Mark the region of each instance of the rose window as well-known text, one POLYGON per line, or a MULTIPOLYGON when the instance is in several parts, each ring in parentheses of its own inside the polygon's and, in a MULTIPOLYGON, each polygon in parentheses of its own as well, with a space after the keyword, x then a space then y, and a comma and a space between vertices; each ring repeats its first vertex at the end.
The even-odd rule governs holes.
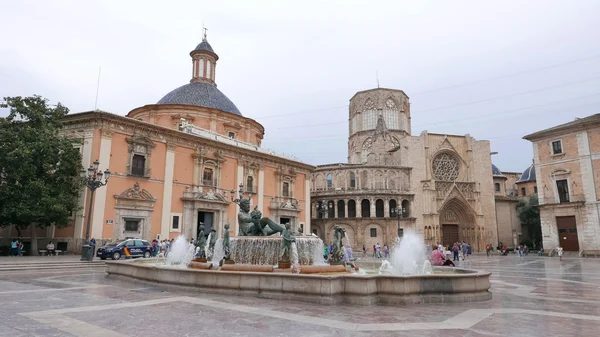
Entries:
POLYGON ((433 172, 434 176, 437 180, 448 181, 455 181, 459 174, 459 164, 455 157, 450 154, 445 153, 439 155, 434 159, 433 164, 433 172))

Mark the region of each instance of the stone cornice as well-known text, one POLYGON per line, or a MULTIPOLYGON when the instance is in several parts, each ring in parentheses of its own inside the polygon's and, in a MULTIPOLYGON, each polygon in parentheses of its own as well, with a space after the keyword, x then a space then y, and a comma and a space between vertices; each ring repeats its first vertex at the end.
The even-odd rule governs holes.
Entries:
POLYGON ((63 124, 66 130, 76 129, 99 128, 116 132, 132 136, 134 135, 141 135, 160 143, 166 143, 173 144, 193 149, 197 147, 201 147, 213 152, 221 150, 223 155, 239 158, 245 156, 259 162, 275 167, 285 166, 289 167, 291 166, 296 168, 298 172, 307 175, 311 173, 315 168, 314 166, 307 164, 242 148, 186 133, 170 128, 131 118, 97 110, 66 115, 62 120, 63 124))
POLYGON ((336 170, 351 170, 374 169, 380 169, 398 171, 412 171, 413 167, 407 167, 388 165, 390 166, 376 165, 350 164, 326 164, 324 165, 320 165, 316 167, 313 172, 315 173, 336 170))

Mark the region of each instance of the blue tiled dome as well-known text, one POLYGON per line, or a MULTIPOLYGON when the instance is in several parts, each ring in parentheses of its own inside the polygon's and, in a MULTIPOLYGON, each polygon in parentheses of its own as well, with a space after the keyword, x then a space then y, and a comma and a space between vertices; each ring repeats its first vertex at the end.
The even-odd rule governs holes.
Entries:
POLYGON ((198 51, 208 51, 216 54, 209 43, 205 40, 204 40, 193 50, 198 51))
POLYGON ((492 175, 495 176, 499 176, 503 177, 504 176, 498 168, 493 164, 492 165, 492 175))
POLYGON ((525 170, 522 174, 520 178, 517 182, 517 183, 530 182, 534 182, 536 181, 536 177, 535 168, 533 164, 525 170))
POLYGON ((211 108, 236 114, 241 116, 242 115, 233 102, 212 84, 203 82, 191 82, 172 91, 159 100, 157 104, 175 104, 190 105, 211 108))

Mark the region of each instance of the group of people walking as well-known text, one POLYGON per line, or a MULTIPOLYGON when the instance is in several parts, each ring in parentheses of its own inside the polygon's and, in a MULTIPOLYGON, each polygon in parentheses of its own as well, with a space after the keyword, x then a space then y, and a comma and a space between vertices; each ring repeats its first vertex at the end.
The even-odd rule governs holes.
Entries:
POLYGON ((154 239, 151 244, 152 248, 152 255, 154 256, 158 256, 161 252, 165 257, 167 256, 171 246, 173 243, 174 239, 166 240, 168 239, 158 240, 154 239))
POLYGON ((12 239, 11 242, 9 256, 21 256, 24 248, 23 241, 21 237, 17 238, 19 239, 12 239))
POLYGON ((453 254, 453 261, 459 261, 462 259, 463 261, 469 259, 472 254, 472 247, 467 243, 463 241, 464 242, 455 242, 453 245, 451 250, 453 254))

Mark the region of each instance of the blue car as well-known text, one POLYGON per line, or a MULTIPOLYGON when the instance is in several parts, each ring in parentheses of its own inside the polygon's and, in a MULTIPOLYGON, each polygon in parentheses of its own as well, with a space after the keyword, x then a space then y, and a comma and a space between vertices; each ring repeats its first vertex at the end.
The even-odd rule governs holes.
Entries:
POLYGON ((110 243, 98 249, 96 256, 103 260, 110 258, 114 260, 118 260, 122 257, 129 258, 141 257, 148 258, 152 256, 152 247, 148 241, 139 239, 127 239, 127 240, 110 243))

